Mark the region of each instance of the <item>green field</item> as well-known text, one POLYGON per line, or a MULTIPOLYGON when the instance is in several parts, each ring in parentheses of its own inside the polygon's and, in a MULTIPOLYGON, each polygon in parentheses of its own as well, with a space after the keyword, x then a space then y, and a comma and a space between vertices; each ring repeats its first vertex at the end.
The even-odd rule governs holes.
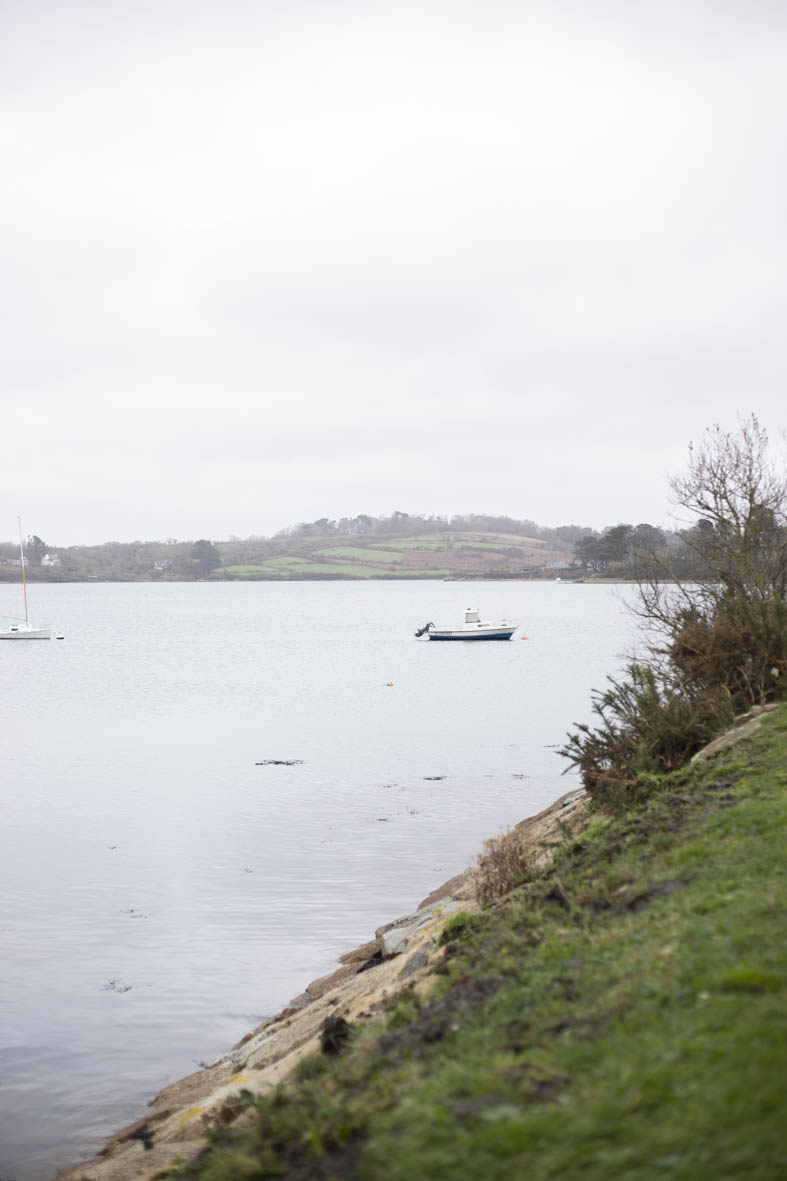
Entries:
POLYGON ((355 564, 329 563, 313 561, 299 568, 299 573, 316 574, 320 573, 324 574, 345 575, 349 577, 367 577, 381 574, 380 568, 361 564, 355 564))
POLYGON ((358 564, 325 563, 298 557, 281 557, 268 559, 259 564, 230 566, 225 568, 227 573, 239 575, 278 576, 285 577, 289 575, 297 576, 326 574, 331 575, 345 575, 349 577, 367 577, 381 574, 381 568, 358 564))
POLYGON ((235 574, 272 573, 276 572, 284 573, 311 565, 309 559, 295 556, 280 556, 266 559, 259 563, 231 565, 224 568, 225 572, 235 574))
POLYGON ((457 548, 468 549, 479 549, 495 551, 508 550, 514 549, 523 550, 530 549, 531 547, 518 542, 496 542, 498 543, 479 541, 465 541, 456 543, 457 548))
POLYGON ((443 577, 453 574, 484 577, 493 574, 497 570, 536 565, 544 559, 534 552, 543 545, 530 539, 510 535, 451 532, 410 537, 379 538, 358 540, 305 537, 292 540, 285 538, 262 540, 256 548, 249 542, 222 543, 222 555, 226 564, 211 574, 214 580, 224 577, 244 579, 264 578, 328 577, 332 578, 443 577))
POLYGON ((222 571, 223 574, 242 575, 248 575, 264 573, 266 568, 259 564, 241 564, 224 567, 222 571))
MULTIPOLYGON (((377 577, 387 572, 378 567, 365 566, 360 564, 333 564, 312 562, 307 565, 299 567, 298 574, 320 573, 340 575, 345 575, 349 577, 377 577)), ((411 570, 403 571, 394 569, 389 572, 392 577, 399 578, 409 578, 445 576, 452 572, 443 569, 433 570, 411 570)))
POLYGON ((349 546, 335 546, 316 551, 319 556, 356 559, 360 561, 377 562, 383 564, 401 562, 402 558, 401 554, 383 549, 364 548, 349 546))
POLYGON ((264 565, 271 567, 276 566, 295 566, 304 564, 308 564, 309 560, 308 558, 295 555, 285 555, 281 556, 273 557, 264 560, 264 565))
POLYGON ((297 557, 280 557, 268 559, 258 564, 241 564, 224 567, 223 573, 251 579, 255 577, 263 579, 267 577, 293 578, 326 575, 354 578, 365 578, 387 576, 394 578, 408 579, 445 577, 455 572, 445 568, 417 570, 401 570, 394 567, 387 569, 383 566, 371 566, 360 563, 333 563, 297 557))
POLYGON ((399 540, 387 540, 383 543, 388 550, 428 549, 441 550, 475 548, 496 550, 517 548, 523 550, 544 549, 544 542, 514 535, 491 534, 484 536, 460 533, 453 533, 444 535, 436 535, 399 540))
POLYGON ((421 538, 385 541, 386 548, 390 550, 406 550, 410 549, 431 550, 445 550, 447 546, 445 539, 436 539, 432 537, 420 539, 421 538))
POLYGON ((715 760, 649 782, 650 796, 617 815, 599 814, 580 838, 568 840, 551 869, 532 873, 478 915, 455 915, 444 932, 445 958, 426 998, 404 985, 383 1017, 352 1030, 349 1049, 337 1059, 318 1055, 303 1064, 297 1081, 254 1103, 254 1120, 219 1135, 207 1158, 184 1175, 205 1181, 289 1177, 302 1181, 346 1177, 367 1181, 513 1181, 781 1181, 787 1173, 787 1122, 784 1118, 784 1080, 787 1075, 787 895, 783 854, 787 840, 787 708, 781 708, 752 740, 715 760))

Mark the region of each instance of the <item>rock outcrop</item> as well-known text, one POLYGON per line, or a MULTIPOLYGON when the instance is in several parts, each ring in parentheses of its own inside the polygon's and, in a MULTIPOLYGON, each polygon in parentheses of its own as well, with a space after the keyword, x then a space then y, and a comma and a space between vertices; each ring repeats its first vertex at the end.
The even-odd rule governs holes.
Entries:
POLYGON ((707 744, 692 757, 691 764, 708 759, 751 736, 760 726, 764 716, 778 708, 778 704, 768 704, 753 707, 748 713, 735 718, 735 726, 707 744))

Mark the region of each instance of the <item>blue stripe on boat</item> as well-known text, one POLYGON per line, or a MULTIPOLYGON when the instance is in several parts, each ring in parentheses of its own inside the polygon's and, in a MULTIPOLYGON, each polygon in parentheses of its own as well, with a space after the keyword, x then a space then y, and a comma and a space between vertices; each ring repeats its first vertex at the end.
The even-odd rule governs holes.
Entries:
POLYGON ((444 642, 453 641, 463 642, 472 641, 484 641, 509 640, 516 629, 511 631, 495 635, 483 634, 470 634, 462 636, 446 636, 436 635, 430 632, 429 637, 430 641, 440 641, 444 642))

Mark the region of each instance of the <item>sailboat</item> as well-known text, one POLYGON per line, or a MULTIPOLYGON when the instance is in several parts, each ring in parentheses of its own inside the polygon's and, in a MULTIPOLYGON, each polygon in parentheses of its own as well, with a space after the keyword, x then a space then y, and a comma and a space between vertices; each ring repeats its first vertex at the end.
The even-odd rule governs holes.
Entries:
POLYGON ((30 624, 28 606, 25 569, 25 561, 22 542, 21 519, 18 517, 20 546, 20 556, 25 612, 25 620, 17 619, 11 627, 0 631, 0 640, 9 639, 51 639, 51 631, 49 627, 44 628, 34 627, 30 624))

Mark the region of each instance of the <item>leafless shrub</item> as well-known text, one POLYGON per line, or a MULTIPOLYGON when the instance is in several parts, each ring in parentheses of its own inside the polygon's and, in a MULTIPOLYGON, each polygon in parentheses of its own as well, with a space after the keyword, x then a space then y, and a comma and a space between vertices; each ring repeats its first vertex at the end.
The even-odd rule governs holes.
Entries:
POLYGON ((476 900, 483 905, 510 892, 513 888, 532 876, 534 866, 531 853, 520 832, 514 829, 484 841, 481 853, 477 856, 477 871, 475 879, 475 890, 476 900))

